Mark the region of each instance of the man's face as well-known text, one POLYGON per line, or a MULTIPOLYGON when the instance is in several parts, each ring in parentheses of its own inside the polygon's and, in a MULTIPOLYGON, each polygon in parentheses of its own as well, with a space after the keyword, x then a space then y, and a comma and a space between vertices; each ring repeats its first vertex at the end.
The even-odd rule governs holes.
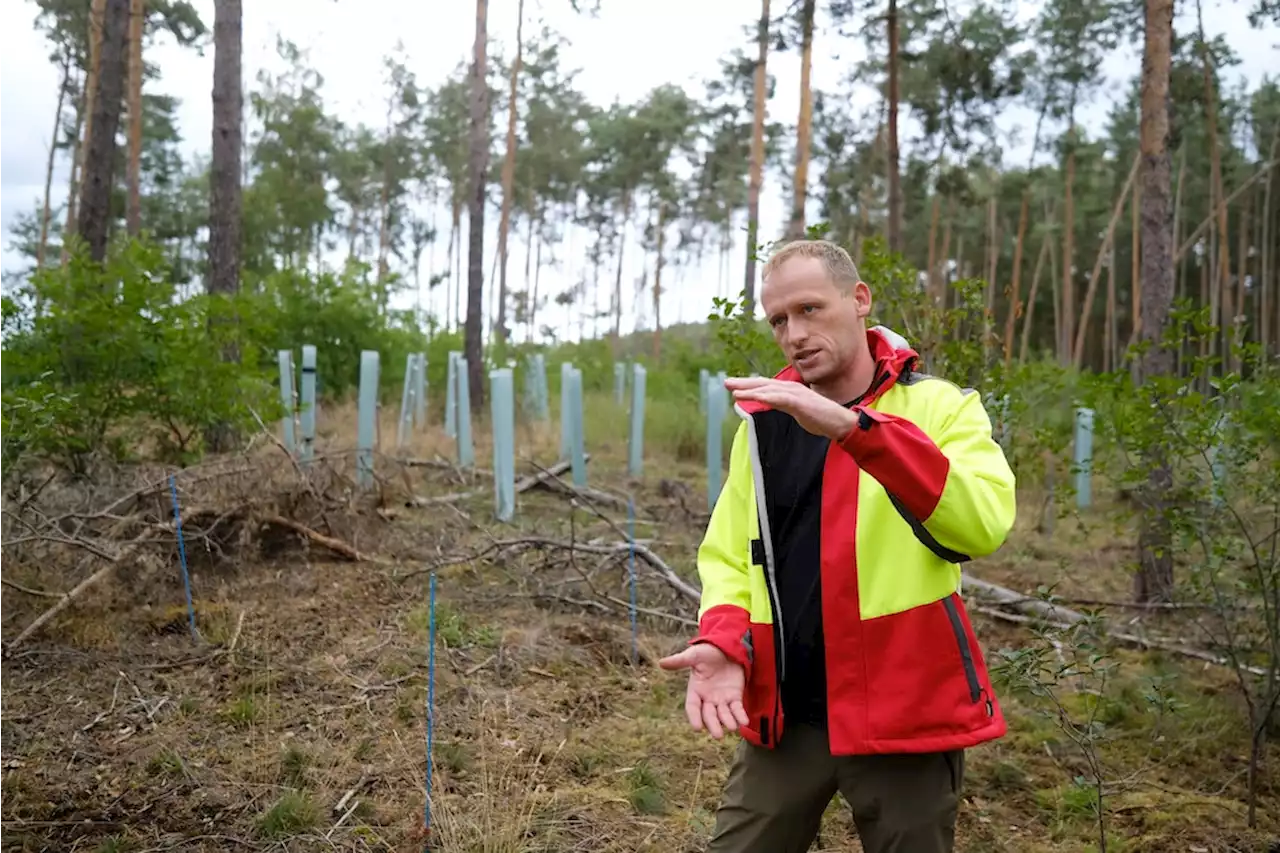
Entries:
POLYGON ((807 384, 820 384, 840 376, 853 364, 860 350, 866 347, 866 320, 871 308, 870 289, 862 282, 840 286, 830 276, 821 260, 815 257, 795 257, 785 261, 769 274, 762 287, 761 303, 776 340, 784 354, 807 384))

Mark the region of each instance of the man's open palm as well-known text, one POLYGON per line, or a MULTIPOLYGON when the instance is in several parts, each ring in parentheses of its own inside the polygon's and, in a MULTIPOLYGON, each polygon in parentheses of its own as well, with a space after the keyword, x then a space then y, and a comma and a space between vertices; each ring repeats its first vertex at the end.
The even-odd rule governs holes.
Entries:
POLYGON ((738 727, 749 722, 742 701, 745 684, 745 674, 743 668, 714 646, 706 643, 698 643, 677 654, 661 659, 659 663, 663 669, 676 670, 687 668, 691 670, 686 696, 686 714, 691 725, 696 731, 705 728, 716 739, 722 738, 724 730, 737 731, 738 727))

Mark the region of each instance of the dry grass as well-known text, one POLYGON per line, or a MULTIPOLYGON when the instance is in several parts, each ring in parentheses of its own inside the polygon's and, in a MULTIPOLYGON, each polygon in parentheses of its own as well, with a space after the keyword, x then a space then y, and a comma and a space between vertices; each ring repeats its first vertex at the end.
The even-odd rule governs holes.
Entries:
MULTIPOLYGON (((195 561, 192 581, 203 645, 192 647, 177 570, 133 583, 126 572, 73 607, 4 664, 3 844, 8 851, 420 850, 425 789, 426 575, 411 573, 524 531, 551 538, 617 538, 607 523, 558 495, 533 491, 522 495, 514 524, 493 523, 487 479, 444 466, 404 467, 393 464, 395 417, 384 412, 378 490, 366 498, 351 490, 354 411, 323 412, 322 451, 333 459, 325 494, 346 494, 346 504, 328 508, 338 534, 363 552, 388 556, 388 565, 346 562, 288 535, 238 552, 229 561, 195 561), (404 497, 476 488, 479 498, 421 509, 404 508, 404 497)), ((733 746, 690 731, 682 713, 683 682, 651 664, 687 639, 683 629, 659 618, 640 617, 641 667, 631 667, 628 620, 559 602, 579 568, 561 557, 526 554, 502 560, 457 562, 439 570, 433 839, 447 851, 695 851, 705 846, 733 746)), ((1280 801, 1274 781, 1264 779, 1263 830, 1244 829, 1243 772, 1247 744, 1227 673, 1196 664, 1122 652, 1122 679, 1105 701, 1107 767, 1116 784, 1108 809, 1114 850, 1266 850, 1280 828, 1280 801), (1158 720, 1139 698, 1150 674, 1171 674, 1179 707, 1158 720)), ((1020 699, 1005 697, 1011 735, 971 753, 958 851, 1042 853, 1088 850, 1095 836, 1087 801, 1072 781, 1082 763, 1059 730, 1020 699)), ((591 485, 636 497, 639 535, 684 576, 693 577, 693 549, 705 519, 703 468, 678 445, 651 436, 643 483, 624 478, 625 419, 604 405, 588 425, 591 485)), ((1103 523, 1102 511, 1059 523, 1051 539, 1038 535, 1028 512, 1005 550, 973 569, 977 575, 1025 590, 1057 582, 1061 593, 1096 598, 1126 597, 1132 532, 1103 523)), ((296 474, 275 447, 255 450, 256 477, 212 493, 191 485, 185 501, 211 507, 296 486, 296 474)), ((517 459, 549 463, 558 453, 555 421, 547 428, 521 426, 517 459)), ((859 850, 846 809, 834 803, 823 826, 821 850, 859 850)), ((49 602, 5 590, 3 631, 8 638, 49 602)), ((1028 642, 1025 629, 977 618, 987 653, 1028 642)), ((645 577, 640 604, 689 616, 689 609, 666 586, 645 577)), ((407 456, 453 459, 452 443, 436 430, 413 437, 407 456)), ((595 577, 607 591, 625 598, 625 565, 606 564, 595 577)), ((23 566, 23 583, 59 588, 56 571, 23 566)), ((476 425, 476 464, 491 465, 484 424, 476 425)), ((301 504, 304 522, 318 517, 319 507, 301 504)))

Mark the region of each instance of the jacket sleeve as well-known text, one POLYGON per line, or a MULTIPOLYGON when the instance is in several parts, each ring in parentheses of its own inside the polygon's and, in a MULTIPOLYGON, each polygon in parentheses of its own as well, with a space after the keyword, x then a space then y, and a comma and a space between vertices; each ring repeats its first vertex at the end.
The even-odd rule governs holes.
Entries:
POLYGON ((714 506, 708 526, 697 553, 697 569, 702 587, 698 631, 690 644, 711 643, 744 668, 749 677, 751 662, 749 633, 751 592, 749 582, 750 544, 749 523, 753 505, 753 485, 748 448, 747 424, 743 422, 738 428, 731 447, 729 474, 714 506))
POLYGON ((960 389, 948 382, 936 380, 938 387, 931 405, 936 407, 936 441, 908 419, 857 406, 858 423, 840 444, 886 490, 898 511, 912 526, 918 538, 939 556, 956 563, 988 555, 1002 546, 1016 518, 1015 478, 1000 446, 992 437, 991 422, 976 391, 960 389))

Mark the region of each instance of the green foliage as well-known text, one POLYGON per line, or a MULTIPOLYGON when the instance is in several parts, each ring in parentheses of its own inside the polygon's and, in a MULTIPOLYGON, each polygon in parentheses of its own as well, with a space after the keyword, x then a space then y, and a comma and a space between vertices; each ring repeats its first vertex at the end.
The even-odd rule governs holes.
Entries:
POLYGON ((113 250, 103 267, 76 251, 65 268, 48 268, 33 275, 15 297, 6 302, 3 377, 3 458, 6 466, 22 457, 46 459, 82 475, 97 456, 120 459, 152 454, 167 461, 188 462, 200 452, 202 431, 216 423, 228 422, 246 428, 251 424, 250 405, 263 406, 266 390, 252 349, 241 348, 242 365, 224 362, 223 351, 234 351, 240 342, 241 304, 201 295, 182 299, 164 277, 165 261, 157 246, 132 241, 113 250))
POLYGON ((772 376, 777 372, 780 358, 777 345, 763 323, 746 312, 746 295, 744 289, 735 300, 716 296, 713 300, 713 311, 707 316, 716 339, 724 351, 723 369, 730 375, 755 375, 772 376))

